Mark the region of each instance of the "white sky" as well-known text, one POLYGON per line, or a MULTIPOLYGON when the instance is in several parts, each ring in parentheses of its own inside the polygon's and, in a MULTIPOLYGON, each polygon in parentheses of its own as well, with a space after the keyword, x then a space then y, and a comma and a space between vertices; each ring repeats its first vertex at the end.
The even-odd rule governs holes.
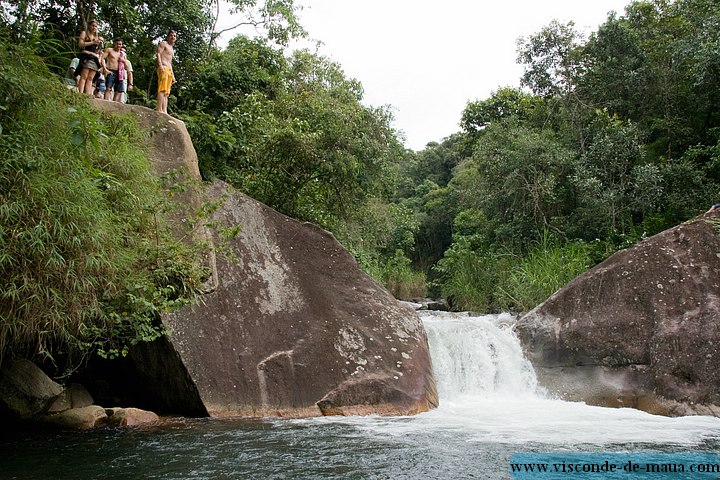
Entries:
MULTIPOLYGON (((406 136, 405 147, 421 151, 429 141, 438 141, 460 130, 459 121, 467 102, 486 98, 501 86, 518 86, 523 67, 516 64, 516 39, 534 34, 554 19, 562 22, 573 21, 579 30, 589 33, 605 21, 608 12, 613 10, 622 15, 628 0, 320 0, 295 0, 304 7, 300 14, 300 22, 312 38, 322 42, 319 52, 340 64, 346 75, 361 81, 365 92, 365 104, 375 106, 391 105, 395 119, 394 126, 406 136)), ((306 43, 309 48, 314 49, 314 44, 306 43)))

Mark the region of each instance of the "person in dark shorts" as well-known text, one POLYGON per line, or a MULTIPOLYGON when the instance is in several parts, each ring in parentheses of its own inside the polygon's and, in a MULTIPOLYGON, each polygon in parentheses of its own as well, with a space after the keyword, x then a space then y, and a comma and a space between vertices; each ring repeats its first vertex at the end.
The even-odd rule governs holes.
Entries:
POLYGON ((104 50, 101 60, 105 62, 108 73, 106 76, 106 90, 104 96, 105 100, 110 100, 111 98, 115 101, 119 102, 125 90, 124 82, 127 72, 126 55, 123 49, 123 40, 116 37, 113 41, 113 47, 104 50))

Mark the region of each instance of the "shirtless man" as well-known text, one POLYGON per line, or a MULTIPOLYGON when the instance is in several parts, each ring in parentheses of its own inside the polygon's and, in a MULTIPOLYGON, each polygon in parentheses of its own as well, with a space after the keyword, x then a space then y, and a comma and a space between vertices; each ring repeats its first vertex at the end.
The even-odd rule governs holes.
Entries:
POLYGON ((104 100, 109 100, 112 94, 114 101, 119 102, 124 92, 124 81, 127 70, 127 65, 123 48, 123 42, 120 38, 113 39, 113 47, 104 49, 101 59, 106 62, 106 67, 109 72, 106 76, 106 90, 104 96, 104 100))
POLYGON ((172 61, 174 53, 173 47, 177 37, 177 33, 173 30, 171 30, 164 41, 161 41, 157 48, 158 87, 157 100, 157 112, 167 113, 167 105, 168 97, 170 93, 171 85, 176 82, 172 66, 172 61))

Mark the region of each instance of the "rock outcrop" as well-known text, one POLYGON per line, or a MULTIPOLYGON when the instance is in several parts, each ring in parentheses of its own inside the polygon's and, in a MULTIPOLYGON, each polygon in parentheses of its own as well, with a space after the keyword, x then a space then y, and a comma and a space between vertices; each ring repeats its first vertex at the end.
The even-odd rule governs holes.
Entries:
POLYGON ((159 422, 159 418, 155 413, 133 408, 116 408, 106 409, 95 404, 91 395, 82 385, 74 383, 65 388, 53 381, 37 366, 32 362, 23 359, 5 362, 0 372, 0 420, 6 429, 16 425, 46 425, 65 429, 84 430, 107 426, 131 427, 159 422))
POLYGON ((76 408, 82 408, 90 406, 94 403, 93 399, 89 392, 81 385, 76 383, 73 383, 66 387, 60 396, 51 404, 46 413, 56 413, 76 408))
MULTIPOLYGON (((238 192, 222 182, 215 182, 203 198, 199 189, 192 189, 182 201, 186 207, 196 208, 201 201, 220 205, 208 221, 216 226, 209 239, 219 254, 206 257, 213 274, 213 286, 195 305, 165 316, 164 321, 170 334, 156 342, 138 345, 131 353, 134 369, 129 381, 147 400, 140 406, 170 413, 221 416, 313 416, 325 414, 410 414, 424 411, 438 404, 425 332, 418 315, 403 306, 359 269, 355 259, 328 232, 310 224, 297 222, 238 192)), ((186 179, 198 180, 197 159, 182 121, 141 108, 97 101, 98 106, 109 111, 132 111, 144 127, 150 130, 151 153, 160 174, 178 170, 186 179)), ((196 238, 209 235, 207 231, 199 231, 196 238)))
POLYGON ((540 383, 551 393, 570 400, 581 400, 593 405, 633 407, 654 413, 672 415, 697 414, 720 414, 720 351, 720 244, 719 223, 714 214, 706 214, 643 241, 631 248, 619 252, 574 280, 517 322, 515 328, 538 375, 540 383))
POLYGON ((88 430, 107 425, 108 415, 103 407, 96 405, 91 405, 83 407, 70 409, 55 413, 46 415, 37 420, 47 425, 51 425, 58 428, 72 430, 88 430))
POLYGON ((20 359, 12 361, 5 361, 0 372, 0 417, 17 420, 27 419, 45 412, 50 406, 63 392, 62 386, 51 380, 42 370, 29 360, 20 359))
MULTIPOLYGON (((210 243, 210 234, 202 222, 192 221, 203 204, 201 178, 196 153, 187 130, 183 122, 166 114, 162 114, 142 106, 124 104, 117 102, 98 100, 90 100, 95 107, 111 114, 133 115, 140 128, 146 133, 148 153, 157 176, 162 178, 167 187, 173 189, 174 208, 169 214, 174 221, 174 233, 180 238, 203 243, 210 243)), ((207 248, 202 255, 202 261, 210 273, 206 287, 209 291, 217 285, 217 273, 213 248, 207 248)))
POLYGON ((213 241, 226 252, 217 256, 219 286, 194 306, 166 316, 165 320, 170 332, 166 340, 140 348, 135 353, 138 367, 155 364, 161 351, 166 366, 143 372, 150 389, 167 402, 175 398, 196 398, 211 416, 314 416, 324 414, 410 414, 424 411, 437 404, 427 341, 420 319, 360 270, 354 258, 328 232, 310 224, 297 222, 238 192, 222 182, 215 182, 208 191, 210 200, 222 203, 211 219, 218 227, 213 241), (184 389, 178 390, 178 379, 162 375, 165 370, 181 371, 184 367, 187 372, 184 389), (223 239, 223 230, 240 226, 235 238, 223 239))
POLYGON ((125 408, 113 407, 113 408, 104 409, 107 416, 107 425, 115 427, 134 427, 151 425, 160 422, 160 418, 153 412, 143 410, 135 408, 125 408))

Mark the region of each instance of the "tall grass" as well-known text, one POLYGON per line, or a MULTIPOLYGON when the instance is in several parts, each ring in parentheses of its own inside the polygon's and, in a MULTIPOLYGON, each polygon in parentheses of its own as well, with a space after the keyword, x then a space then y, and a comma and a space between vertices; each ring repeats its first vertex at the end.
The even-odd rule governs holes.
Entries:
POLYGON ((424 273, 412 270, 411 265, 411 260, 405 256, 402 250, 396 250, 395 255, 387 260, 385 264, 381 267, 379 272, 382 284, 392 293, 395 298, 402 300, 409 300, 413 298, 423 298, 426 293, 426 278, 424 273))
POLYGON ((512 266, 507 276, 496 286, 496 295, 499 309, 520 312, 527 312, 548 298, 556 291, 592 266, 593 247, 587 243, 578 241, 574 242, 563 243, 549 236, 546 231, 544 236, 526 256, 517 259, 517 263, 512 266))
POLYGON ((0 363, 6 355, 49 358, 71 364, 94 349, 108 356, 123 354, 132 342, 152 339, 163 333, 156 314, 174 304, 187 290, 185 286, 199 284, 200 272, 193 269, 191 255, 171 240, 162 219, 162 193, 142 146, 143 135, 130 119, 101 115, 93 110, 82 96, 71 94, 30 51, 0 41, 0 237, 0 363), (171 270, 181 271, 179 285, 167 281, 171 270))
POLYGON ((437 276, 434 285, 448 302, 454 310, 465 310, 481 312, 490 312, 496 310, 495 287, 501 281, 508 268, 509 257, 492 252, 480 251, 473 249, 471 237, 461 237, 457 238, 453 244, 446 252, 444 258, 439 261, 434 270, 437 276))
POLYGON ((520 313, 528 311, 542 302, 578 275, 592 266, 597 255, 595 246, 581 242, 563 243, 546 233, 525 255, 474 250, 471 237, 459 237, 434 269, 437 276, 435 284, 454 309, 485 312, 510 311, 520 313))

